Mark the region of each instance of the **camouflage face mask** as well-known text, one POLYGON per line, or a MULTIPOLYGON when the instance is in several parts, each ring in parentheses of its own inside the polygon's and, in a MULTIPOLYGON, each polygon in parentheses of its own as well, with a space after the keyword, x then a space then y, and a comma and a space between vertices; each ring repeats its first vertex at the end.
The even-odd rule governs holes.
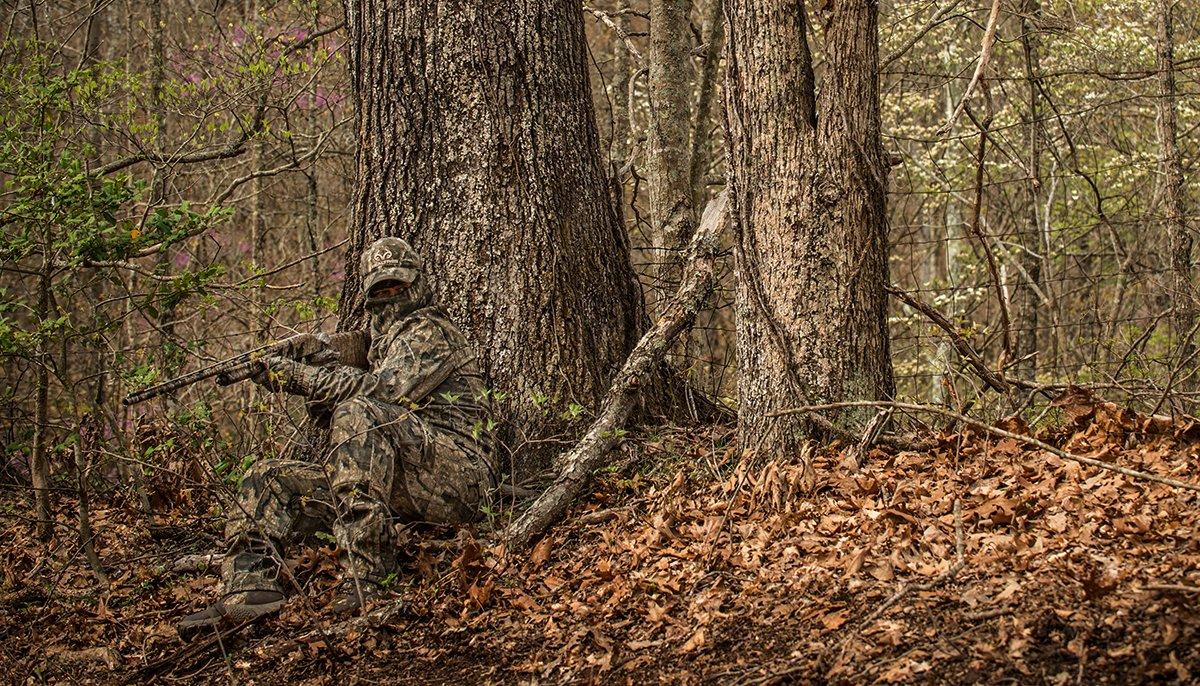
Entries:
POLYGON ((430 293, 424 278, 419 257, 407 242, 399 238, 387 237, 374 242, 364 250, 360 264, 366 308, 373 318, 385 321, 372 321, 373 328, 385 327, 391 321, 429 303, 430 293))

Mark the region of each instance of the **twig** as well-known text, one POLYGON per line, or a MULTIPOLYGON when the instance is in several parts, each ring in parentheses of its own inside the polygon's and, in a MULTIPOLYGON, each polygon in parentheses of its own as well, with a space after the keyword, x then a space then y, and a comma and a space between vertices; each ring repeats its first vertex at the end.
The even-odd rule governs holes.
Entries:
POLYGON ((190 643, 176 653, 146 665, 132 672, 123 683, 128 684, 136 682, 144 683, 151 677, 160 673, 166 669, 183 661, 203 653, 215 646, 219 646, 223 649, 223 639, 234 636, 250 625, 256 623, 259 619, 250 619, 228 629, 215 631, 214 635, 202 641, 190 643))
POLYGON ((1013 607, 1003 607, 987 610, 964 613, 963 618, 970 621, 980 621, 997 618, 1014 612, 1013 607))
POLYGON ((583 10, 592 14, 612 29, 625 44, 627 48, 637 61, 642 61, 642 56, 633 44, 630 35, 621 27, 611 20, 613 16, 621 16, 624 14, 638 14, 629 10, 622 10, 618 12, 609 12, 585 5, 583 10))
POLYGON ((950 4, 937 11, 924 26, 901 46, 884 58, 879 68, 881 74, 894 62, 901 57, 927 34, 943 22, 946 16, 960 4, 962 0, 953 0, 950 4))
POLYGON ((978 242, 985 255, 989 275, 996 291, 1000 311, 1001 327, 1003 338, 1003 349, 1008 358, 1014 357, 1014 349, 1008 298, 1003 282, 1000 278, 997 260, 991 246, 986 239, 980 225, 983 201, 983 193, 984 169, 986 145, 989 137, 988 132, 994 117, 991 98, 987 97, 987 112, 985 118, 979 125, 981 134, 977 150, 975 181, 975 195, 972 212, 972 220, 968 225, 969 230, 978 242))
POLYGON ((583 525, 592 525, 606 522, 616 518, 622 513, 630 510, 629 506, 608 508, 585 514, 577 518, 576 522, 583 525))
POLYGON ((1142 586, 1143 590, 1151 591, 1170 592, 1193 593, 1200 593, 1200 587, 1174 584, 1149 584, 1142 586))
POLYGON ((171 571, 177 573, 190 573, 212 568, 219 567, 222 563, 225 557, 224 553, 213 551, 202 553, 185 555, 174 561, 171 566, 171 571))
MULTIPOLYGON (((111 162, 96 169, 92 173, 95 177, 105 176, 142 162, 152 162, 158 164, 190 164, 238 157, 244 152, 246 143, 262 131, 267 107, 266 98, 269 89, 264 88, 250 120, 250 125, 242 130, 239 135, 223 147, 179 155, 157 151, 144 151, 111 162)), ((343 28, 346 23, 340 22, 334 25, 315 32, 303 39, 287 46, 278 56, 279 63, 292 54, 312 44, 318 40, 343 28)))
POLYGON ((1135 479, 1146 480, 1192 491, 1200 492, 1200 485, 1135 470, 1107 463, 1093 458, 1072 454, 1032 437, 1004 430, 973 418, 935 406, 889 401, 864 400, 840 402, 792 408, 773 413, 773 416, 797 414, 807 414, 820 411, 858 407, 886 407, 917 412, 926 412, 954 419, 996 436, 1012 439, 1044 450, 1064 459, 1118 473, 1135 479))
POLYGON ((952 130, 965 109, 967 101, 980 80, 989 60, 994 42, 1000 7, 1002 0, 993 0, 988 22, 982 42, 980 57, 973 75, 949 121, 941 128, 941 133, 945 134, 952 130))

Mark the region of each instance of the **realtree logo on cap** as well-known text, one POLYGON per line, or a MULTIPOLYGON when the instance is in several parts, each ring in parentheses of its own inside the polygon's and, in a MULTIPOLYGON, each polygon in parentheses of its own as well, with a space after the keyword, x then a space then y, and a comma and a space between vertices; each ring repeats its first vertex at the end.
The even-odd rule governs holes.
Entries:
POLYGON ((385 248, 376 251, 372 257, 372 261, 373 265, 377 266, 393 259, 393 255, 390 249, 385 248))

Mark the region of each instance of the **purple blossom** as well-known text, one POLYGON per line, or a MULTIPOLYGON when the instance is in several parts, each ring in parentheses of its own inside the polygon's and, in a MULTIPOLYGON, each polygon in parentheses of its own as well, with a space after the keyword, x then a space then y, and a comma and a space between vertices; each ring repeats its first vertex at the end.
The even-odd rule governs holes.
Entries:
POLYGON ((26 478, 30 477, 29 463, 28 456, 23 453, 17 453, 5 464, 5 470, 26 478))
POLYGON ((191 261, 191 256, 184 250, 180 250, 175 253, 172 262, 177 269, 182 269, 188 266, 191 261))

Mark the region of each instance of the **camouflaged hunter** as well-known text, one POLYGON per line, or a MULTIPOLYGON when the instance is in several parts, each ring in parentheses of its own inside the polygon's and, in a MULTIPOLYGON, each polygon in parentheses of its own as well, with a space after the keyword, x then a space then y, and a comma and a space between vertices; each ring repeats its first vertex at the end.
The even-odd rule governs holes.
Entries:
POLYGON ((496 481, 491 438, 484 428, 491 414, 481 377, 463 334, 435 304, 415 251, 403 240, 388 237, 372 244, 362 255, 363 290, 370 319, 369 370, 339 365, 315 366, 284 357, 269 357, 255 381, 269 389, 303 396, 312 409, 328 411, 332 421, 331 454, 326 464, 278 459, 262 460, 247 470, 229 514, 225 532, 228 551, 222 569, 227 591, 222 601, 184 619, 179 626, 181 634, 218 625, 223 621, 242 622, 273 612, 283 604, 285 590, 280 565, 286 543, 321 529, 331 529, 339 546, 344 577, 334 611, 353 611, 381 592, 379 584, 391 571, 395 555, 392 539, 392 520, 455 523, 477 520, 496 481))

